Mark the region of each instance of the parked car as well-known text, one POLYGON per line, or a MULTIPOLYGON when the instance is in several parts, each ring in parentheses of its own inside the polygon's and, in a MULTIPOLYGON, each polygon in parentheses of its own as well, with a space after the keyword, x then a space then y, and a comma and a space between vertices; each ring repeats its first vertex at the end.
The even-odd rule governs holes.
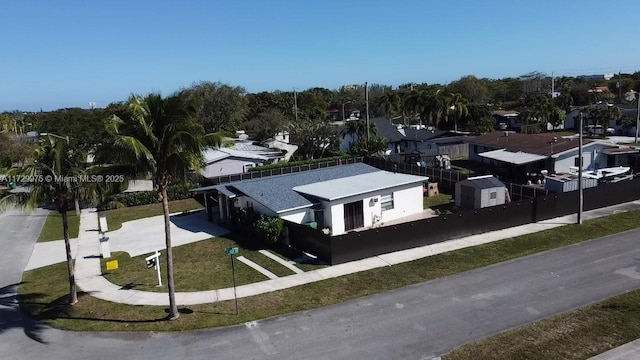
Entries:
POLYGON ((592 136, 595 135, 602 135, 604 134, 609 135, 613 135, 617 132, 616 131, 615 129, 610 127, 605 129, 602 125, 589 125, 585 127, 585 129, 587 134, 592 136))

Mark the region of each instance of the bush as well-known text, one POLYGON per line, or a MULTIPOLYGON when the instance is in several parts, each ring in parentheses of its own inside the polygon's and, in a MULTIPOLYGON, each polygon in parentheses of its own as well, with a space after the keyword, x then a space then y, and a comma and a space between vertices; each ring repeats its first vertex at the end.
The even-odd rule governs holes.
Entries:
MULTIPOLYGON (((143 191, 145 192, 121 193, 110 196, 98 206, 98 210, 102 211, 125 207, 137 206, 151 204, 159 202, 157 191, 143 191)), ((187 199, 193 197, 191 192, 188 190, 194 187, 192 184, 171 185, 167 190, 168 200, 170 201, 187 199)))
POLYGON ((232 231, 243 237, 242 242, 248 246, 271 245, 277 243, 281 238, 284 228, 284 223, 282 219, 258 214, 251 209, 232 209, 230 226, 232 231))
POLYGON ((254 223, 253 228, 255 232, 255 236, 262 242, 266 244, 273 244, 277 243, 280 239, 282 235, 284 227, 284 223, 282 219, 274 217, 268 217, 263 215, 254 223))

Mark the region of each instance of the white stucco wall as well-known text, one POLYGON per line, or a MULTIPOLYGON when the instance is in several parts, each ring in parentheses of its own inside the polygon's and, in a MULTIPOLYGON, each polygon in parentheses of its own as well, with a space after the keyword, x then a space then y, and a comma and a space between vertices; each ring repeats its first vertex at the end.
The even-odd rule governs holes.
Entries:
MULTIPOLYGON (((607 166, 607 159, 606 155, 602 153, 602 150, 608 147, 607 145, 598 143, 592 143, 583 146, 583 166, 585 170, 594 168, 597 164, 598 168, 603 168, 607 166), (595 162, 594 159, 594 152, 595 154, 595 162)), ((570 168, 575 166, 575 159, 578 155, 578 149, 576 148, 569 152, 563 154, 556 158, 554 166, 554 172, 559 173, 570 173, 570 168)))
POLYGON ((204 177, 210 178, 219 176, 235 174, 244 173, 244 164, 253 164, 256 166, 260 165, 264 162, 260 160, 238 159, 227 158, 208 165, 202 168, 201 172, 204 177))
POLYGON ((306 208, 304 209, 297 210, 290 212, 280 214, 280 218, 293 222, 300 224, 308 222, 314 221, 313 214, 311 210, 306 208))
POLYGON ((423 212, 423 188, 422 184, 414 184, 393 188, 375 193, 370 193, 338 200, 325 205, 325 210, 325 219, 327 226, 331 228, 331 235, 339 235, 345 233, 344 213, 344 204, 362 200, 363 206, 363 218, 364 228, 371 228, 375 218, 379 218, 381 223, 397 219, 403 217, 423 212), (394 208, 386 211, 381 211, 381 205, 380 196, 393 192, 394 208))
POLYGON ((277 217, 277 214, 260 203, 249 197, 245 196, 239 196, 235 199, 234 206, 244 209, 245 208, 252 206, 254 211, 261 214, 268 216, 277 217))

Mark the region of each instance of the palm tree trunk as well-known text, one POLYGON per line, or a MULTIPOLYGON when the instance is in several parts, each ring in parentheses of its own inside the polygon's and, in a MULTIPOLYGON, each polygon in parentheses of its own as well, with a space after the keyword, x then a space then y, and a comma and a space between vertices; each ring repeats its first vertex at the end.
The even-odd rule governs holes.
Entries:
POLYGON ((166 255, 167 277, 169 300, 169 320, 173 320, 178 319, 179 315, 175 298, 174 271, 173 266, 172 244, 171 240, 170 227, 169 209, 167 191, 167 184, 161 180, 160 188, 163 210, 165 229, 166 255))
POLYGON ((65 244, 67 263, 68 270, 70 291, 69 298, 69 304, 73 305, 78 301, 77 297, 77 293, 75 280, 74 269, 74 260, 72 257, 69 237, 69 233, 68 218, 66 208, 60 211, 62 219, 63 227, 63 235, 65 244))

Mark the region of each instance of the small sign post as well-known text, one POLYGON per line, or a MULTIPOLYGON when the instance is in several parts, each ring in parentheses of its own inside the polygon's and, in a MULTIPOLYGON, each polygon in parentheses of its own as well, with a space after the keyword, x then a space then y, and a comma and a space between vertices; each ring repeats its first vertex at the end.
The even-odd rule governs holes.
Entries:
POLYGON ((235 307, 235 312, 237 316, 238 314, 238 306, 236 290, 235 269, 234 259, 234 255, 238 255, 238 248, 236 247, 232 247, 234 248, 229 248, 225 249, 225 255, 226 255, 230 256, 231 260, 232 274, 233 287, 234 291, 235 307))
POLYGON ((158 283, 157 287, 162 287, 161 276, 159 261, 160 253, 161 252, 157 251, 152 255, 145 258, 145 259, 147 266, 147 268, 151 268, 154 267, 157 271, 158 283))

